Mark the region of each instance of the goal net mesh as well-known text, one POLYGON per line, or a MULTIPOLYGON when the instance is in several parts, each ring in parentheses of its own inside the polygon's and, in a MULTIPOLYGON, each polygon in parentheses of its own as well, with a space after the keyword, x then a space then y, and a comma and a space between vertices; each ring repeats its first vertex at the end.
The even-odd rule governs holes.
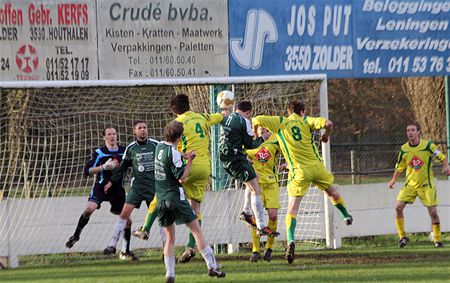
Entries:
MULTIPOLYGON (((80 239, 71 250, 65 248, 65 243, 73 233, 79 218, 85 207, 95 178, 83 178, 83 167, 93 151, 103 144, 102 133, 104 128, 112 126, 117 130, 119 144, 126 145, 133 140, 132 125, 135 120, 147 120, 150 138, 161 140, 163 129, 168 122, 174 118, 169 109, 169 100, 174 94, 184 93, 190 96, 191 111, 206 113, 216 110, 214 90, 225 86, 203 85, 113 87, 48 88, 40 89, 0 89, 0 257, 48 254, 62 254, 61 260, 74 260, 88 252, 100 258, 102 249, 108 244, 117 217, 109 212, 110 205, 106 202, 93 214, 80 239)), ((207 194, 202 206, 203 221, 202 228, 209 244, 233 244, 237 246, 251 241, 250 229, 237 217, 242 210, 244 194, 243 185, 233 180, 223 171, 214 152, 211 159, 213 168, 219 168, 212 173, 211 181, 221 185, 209 185, 207 194)), ((319 115, 319 81, 300 81, 294 82, 232 84, 238 100, 249 99, 253 104, 254 114, 277 115, 286 115, 287 104, 290 99, 297 98, 305 102, 307 115, 319 115)), ((311 248, 323 244, 324 234, 323 195, 318 189, 311 189, 301 202, 295 239, 311 248)), ((282 233, 276 241, 285 241, 285 218, 287 203, 287 172, 280 172, 280 205, 278 230, 282 233)), ((148 241, 132 238, 131 249, 162 247, 162 242, 158 225, 155 221, 148 241)), ((148 208, 144 205, 132 213, 133 231, 142 225, 148 208)), ((187 243, 188 230, 183 226, 177 226, 177 245, 181 246, 187 243)), ((217 144, 218 126, 213 127, 211 149, 217 144)))

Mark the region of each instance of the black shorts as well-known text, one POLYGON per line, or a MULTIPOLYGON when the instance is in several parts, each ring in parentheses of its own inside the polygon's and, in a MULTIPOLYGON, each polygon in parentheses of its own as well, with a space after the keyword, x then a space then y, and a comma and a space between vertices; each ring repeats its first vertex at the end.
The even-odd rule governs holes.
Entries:
POLYGON ((229 174, 234 178, 239 180, 243 182, 247 182, 255 178, 256 178, 256 174, 252 166, 248 160, 247 160, 246 156, 242 154, 238 154, 231 157, 226 156, 221 156, 221 160, 223 164, 225 171, 229 174))
POLYGON ((175 223, 178 225, 181 224, 187 224, 197 219, 197 215, 187 200, 158 200, 157 210, 159 223, 162 227, 168 227, 175 223))
POLYGON ((120 214, 124 205, 125 201, 125 191, 122 187, 113 185, 108 191, 108 193, 104 193, 104 186, 97 184, 95 184, 89 196, 88 201, 94 202, 98 204, 97 209, 100 209, 102 201, 106 201, 110 202, 111 206, 110 212, 114 214, 120 214))

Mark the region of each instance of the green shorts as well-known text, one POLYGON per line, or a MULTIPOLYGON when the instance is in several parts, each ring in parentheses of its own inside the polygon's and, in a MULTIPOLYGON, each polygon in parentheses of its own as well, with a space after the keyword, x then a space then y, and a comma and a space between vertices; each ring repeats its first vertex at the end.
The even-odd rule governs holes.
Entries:
POLYGON ((157 215, 159 222, 162 227, 168 227, 175 223, 178 225, 181 224, 188 224, 198 218, 195 212, 192 208, 187 200, 161 200, 157 206, 157 215))
POLYGON ((126 197, 125 203, 133 205, 137 208, 139 209, 142 202, 143 201, 145 201, 148 207, 155 196, 155 192, 154 188, 146 189, 144 190, 132 187, 128 193, 126 197))
POLYGON ((239 180, 243 182, 247 182, 255 178, 256 178, 256 174, 253 168, 250 163, 247 159, 245 155, 238 154, 240 155, 235 155, 231 158, 221 156, 221 160, 223 164, 225 171, 229 174, 234 178, 239 180))

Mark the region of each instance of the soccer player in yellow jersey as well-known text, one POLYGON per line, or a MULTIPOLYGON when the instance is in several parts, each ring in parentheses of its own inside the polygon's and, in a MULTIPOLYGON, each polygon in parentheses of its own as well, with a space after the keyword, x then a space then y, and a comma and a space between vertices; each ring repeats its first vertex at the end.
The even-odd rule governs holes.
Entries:
MULTIPOLYGON (((265 209, 267 210, 269 219, 267 225, 271 230, 276 232, 278 223, 279 194, 278 175, 278 165, 280 153, 280 148, 275 136, 271 136, 268 140, 263 142, 258 148, 254 149, 246 150, 247 157, 251 160, 253 168, 255 169, 262 192, 262 201, 265 209)), ((249 260, 252 262, 257 262, 260 258, 260 236, 257 232, 256 227, 252 227, 252 255, 249 260)), ((265 246, 266 250, 264 256, 264 260, 270 262, 272 258, 273 245, 275 238, 273 237, 267 237, 267 241, 265 246)), ((268 130, 262 127, 257 127, 255 132, 258 137, 264 134, 268 130)), ((251 191, 247 186, 246 191, 246 198, 250 198, 251 191)), ((284 163, 280 167, 284 167, 284 163)))
POLYGON ((416 123, 410 123, 406 129, 408 142, 402 145, 395 168, 395 171, 392 178, 388 183, 388 188, 392 189, 397 179, 406 168, 406 178, 405 183, 397 196, 396 213, 396 225, 398 233, 400 239, 398 243, 400 248, 404 248, 409 240, 406 236, 404 225, 404 216, 403 211, 407 203, 414 203, 417 196, 426 208, 427 207, 432 223, 432 229, 434 236, 435 248, 443 247, 441 240, 440 222, 437 207, 438 203, 434 181, 432 167, 432 160, 443 162, 443 171, 447 176, 450 175, 450 170, 447 157, 443 153, 438 150, 437 146, 430 141, 420 140, 420 126, 416 123))
POLYGON ((296 223, 296 219, 302 197, 307 193, 311 183, 327 194, 333 204, 341 213, 344 220, 347 225, 351 225, 353 218, 348 212, 340 195, 333 184, 334 177, 325 167, 313 139, 312 132, 315 130, 326 129, 321 138, 321 142, 327 142, 333 126, 331 121, 321 117, 311 117, 305 116, 305 107, 303 103, 296 99, 289 101, 288 108, 289 117, 277 116, 258 116, 253 119, 253 125, 257 125, 266 128, 276 136, 284 156, 288 164, 289 173, 288 178, 288 205, 286 217, 286 226, 288 245, 286 256, 288 263, 293 263, 295 255, 295 248, 294 235, 296 223))
MULTIPOLYGON (((195 151, 197 156, 194 160, 188 177, 186 181, 183 185, 186 195, 192 207, 196 213, 200 224, 202 217, 200 207, 205 195, 205 190, 208 183, 211 170, 209 148, 209 131, 211 126, 222 122, 224 116, 229 113, 225 109, 222 113, 206 114, 201 114, 190 111, 189 97, 184 94, 179 94, 172 98, 170 105, 172 112, 177 116, 176 121, 183 123, 184 131, 183 135, 177 149, 183 154, 191 151, 195 151)), ((180 260, 181 264, 187 262, 195 255, 194 246, 195 248, 195 239, 190 232, 187 247, 180 260)))

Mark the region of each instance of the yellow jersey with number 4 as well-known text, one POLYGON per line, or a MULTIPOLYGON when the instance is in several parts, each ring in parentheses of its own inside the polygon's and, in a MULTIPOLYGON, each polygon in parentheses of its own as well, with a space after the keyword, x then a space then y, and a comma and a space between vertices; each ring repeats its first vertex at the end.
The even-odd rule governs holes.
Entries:
POLYGON ((282 152, 289 166, 290 174, 295 174, 295 169, 311 166, 322 162, 319 152, 313 138, 313 131, 325 128, 327 119, 320 117, 315 117, 301 116, 294 113, 288 117, 278 116, 256 116, 253 120, 253 125, 259 125, 269 130, 272 134, 276 136, 282 152))
POLYGON ((184 132, 181 140, 177 147, 180 152, 187 153, 193 150, 198 154, 192 163, 210 163, 209 150, 209 128, 213 125, 222 122, 223 118, 222 114, 218 113, 210 114, 201 114, 190 111, 188 111, 176 117, 176 121, 183 123, 184 132))
POLYGON ((406 178, 404 186, 417 189, 423 187, 434 187, 434 183, 432 165, 432 161, 435 160, 440 162, 445 159, 445 155, 439 151, 436 145, 430 141, 420 140, 418 145, 412 147, 408 142, 402 145, 395 168, 396 172, 402 172, 406 170, 406 178))

